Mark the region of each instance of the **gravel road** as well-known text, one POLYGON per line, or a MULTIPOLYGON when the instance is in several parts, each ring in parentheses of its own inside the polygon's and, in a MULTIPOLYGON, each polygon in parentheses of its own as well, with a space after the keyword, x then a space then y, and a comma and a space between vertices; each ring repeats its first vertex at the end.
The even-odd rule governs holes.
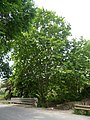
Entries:
POLYGON ((0 104, 0 120, 90 120, 90 117, 88 116, 77 115, 73 114, 69 111, 61 111, 53 110, 49 110, 38 108, 27 108, 15 106, 7 105, 0 104))

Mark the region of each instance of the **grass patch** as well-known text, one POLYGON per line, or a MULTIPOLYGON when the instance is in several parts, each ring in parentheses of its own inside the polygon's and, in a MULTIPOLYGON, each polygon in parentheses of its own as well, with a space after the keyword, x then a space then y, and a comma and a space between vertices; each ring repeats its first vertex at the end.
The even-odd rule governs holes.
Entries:
POLYGON ((74 113, 79 115, 83 115, 90 116, 90 110, 86 110, 74 109, 74 113))

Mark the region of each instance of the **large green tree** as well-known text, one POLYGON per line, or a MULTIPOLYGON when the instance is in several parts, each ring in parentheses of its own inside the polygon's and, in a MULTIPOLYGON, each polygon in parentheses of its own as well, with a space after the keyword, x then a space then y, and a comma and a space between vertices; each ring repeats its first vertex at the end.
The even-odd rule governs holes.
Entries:
POLYGON ((50 91, 56 87, 60 87, 60 85, 54 86, 54 88, 52 88, 52 82, 54 81, 58 83, 59 80, 60 82, 60 76, 59 78, 58 71, 63 71, 63 61, 64 49, 67 43, 67 38, 70 34, 70 25, 65 22, 64 18, 60 17, 58 17, 55 13, 42 9, 37 9, 36 15, 30 30, 29 35, 28 33, 24 33, 22 37, 18 38, 19 40, 19 42, 18 40, 14 49, 13 59, 15 60, 15 64, 14 75, 16 93, 20 96, 29 97, 30 95, 33 96, 37 96, 39 99, 39 101, 45 104, 46 100, 50 98, 48 98, 49 94, 49 90, 50 91))

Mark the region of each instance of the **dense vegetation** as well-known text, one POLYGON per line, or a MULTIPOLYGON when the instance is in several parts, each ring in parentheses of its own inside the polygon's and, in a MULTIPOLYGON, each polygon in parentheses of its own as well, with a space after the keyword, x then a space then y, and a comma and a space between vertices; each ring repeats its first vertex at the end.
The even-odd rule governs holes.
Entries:
POLYGON ((6 98, 10 98, 11 96, 28 97, 38 97, 40 106, 49 105, 51 102, 56 103, 60 103, 66 101, 70 101, 79 100, 85 97, 90 97, 90 77, 90 41, 84 40, 82 36, 79 40, 75 39, 69 40, 71 33, 71 29, 70 24, 66 23, 64 18, 58 16, 53 12, 39 8, 35 8, 33 2, 29 0, 21 0, 18 2, 15 0, 11 2, 10 0, 1 0, 0 3, 0 44, 0 76, 5 79, 4 82, 3 87, 6 87, 6 98), (12 70, 9 66, 10 59, 14 61, 14 65, 12 66, 12 70))

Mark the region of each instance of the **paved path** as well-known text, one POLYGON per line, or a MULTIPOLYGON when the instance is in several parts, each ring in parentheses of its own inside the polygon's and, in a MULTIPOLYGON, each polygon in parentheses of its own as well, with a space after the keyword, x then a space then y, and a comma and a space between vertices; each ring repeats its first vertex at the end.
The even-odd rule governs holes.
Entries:
POLYGON ((90 120, 90 117, 86 116, 76 115, 70 113, 72 112, 64 111, 57 111, 47 110, 36 108, 26 108, 14 106, 2 105, 1 103, 0 108, 0 120, 90 120))

